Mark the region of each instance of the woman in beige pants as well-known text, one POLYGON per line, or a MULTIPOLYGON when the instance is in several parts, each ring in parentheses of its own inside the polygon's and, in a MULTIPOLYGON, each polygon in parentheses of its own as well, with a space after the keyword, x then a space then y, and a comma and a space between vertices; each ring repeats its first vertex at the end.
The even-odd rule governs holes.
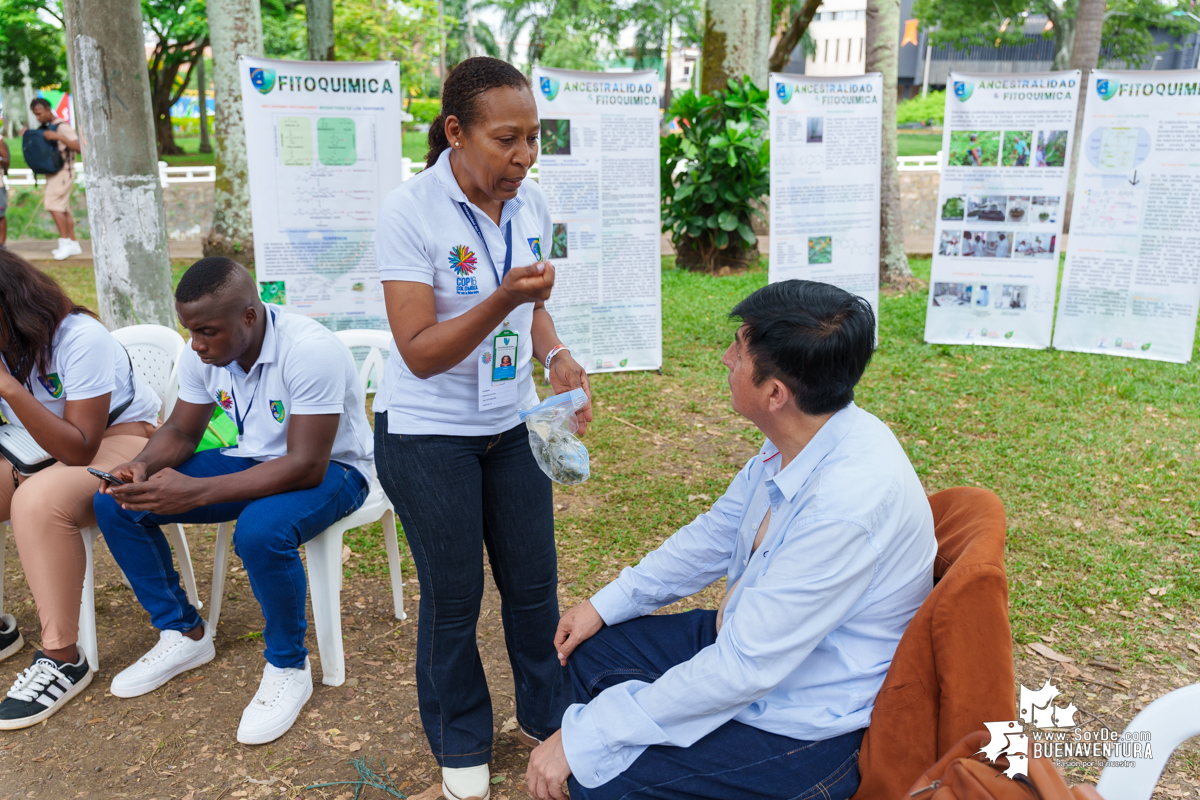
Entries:
MULTIPOLYGON (((151 389, 137 380, 126 351, 89 310, 71 302, 51 278, 8 250, 0 250, 0 413, 17 434, 27 435, 55 461, 51 465, 24 464, 24 472, 0 455, 0 522, 9 519, 27 580, 36 603, 42 627, 42 647, 0 704, 0 730, 23 728, 48 718, 91 682, 92 672, 76 644, 81 594, 87 561, 80 529, 95 523, 92 502, 100 481, 86 471, 89 466, 105 471, 136 456, 155 427, 160 401, 151 389)), ((0 615, 0 661, 19 651, 24 642, 12 616, 0 615)))

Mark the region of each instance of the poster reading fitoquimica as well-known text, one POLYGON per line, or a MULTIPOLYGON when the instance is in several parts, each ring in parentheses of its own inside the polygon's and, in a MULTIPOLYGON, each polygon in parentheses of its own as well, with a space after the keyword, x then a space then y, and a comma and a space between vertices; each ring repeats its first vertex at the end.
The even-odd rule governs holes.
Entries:
POLYGON ((657 71, 612 74, 535 68, 532 76, 541 129, 538 178, 553 221, 553 238, 544 254, 556 268, 555 288, 547 304, 560 337, 589 372, 656 369, 662 365, 661 288, 661 227, 659 145, 659 95, 657 71))
POLYGON ((878 317, 879 279, 879 222, 881 167, 882 78, 878 72, 856 77, 820 78, 774 73, 770 75, 771 198, 769 252, 769 281, 799 278, 830 283, 867 299, 878 317))
POLYGON ((400 76, 397 62, 301 62, 242 57, 238 60, 249 165, 255 265, 262 299, 313 318, 333 330, 388 327, 381 286, 375 264, 373 240, 381 200, 402 181, 400 76))
POLYGON ((1076 70, 1036 74, 997 76, 951 73, 946 96, 940 182, 925 336, 926 342, 1040 348, 1050 346, 1080 71, 1076 70))
POLYGON ((1095 70, 1090 75, 1072 212, 1070 237, 1054 334, 1054 347, 1061 349, 1185 363, 1191 360, 1200 292, 1200 71, 1127 71, 1095 70))

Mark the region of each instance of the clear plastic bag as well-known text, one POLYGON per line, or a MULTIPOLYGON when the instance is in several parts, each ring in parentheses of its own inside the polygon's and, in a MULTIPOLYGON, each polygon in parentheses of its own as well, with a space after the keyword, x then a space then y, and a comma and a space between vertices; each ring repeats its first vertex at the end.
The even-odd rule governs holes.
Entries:
POLYGON ((579 429, 575 413, 589 402, 582 388, 550 397, 539 403, 519 411, 519 417, 527 426, 532 451, 540 469, 553 480, 564 485, 576 485, 585 482, 590 476, 590 468, 588 450, 574 434, 579 429))

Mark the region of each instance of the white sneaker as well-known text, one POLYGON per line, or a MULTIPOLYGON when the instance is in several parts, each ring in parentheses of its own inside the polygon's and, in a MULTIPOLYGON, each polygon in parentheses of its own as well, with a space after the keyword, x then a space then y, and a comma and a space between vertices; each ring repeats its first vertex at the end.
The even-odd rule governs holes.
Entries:
POLYGON ((490 771, 488 764, 464 768, 442 768, 442 792, 447 800, 489 800, 490 794, 490 771))
POLYGON ((58 240, 58 246, 52 251, 52 255, 55 260, 63 260, 68 257, 67 248, 67 244, 70 240, 60 237, 58 240))
POLYGON ((159 642, 135 663, 121 672, 113 678, 110 688, 111 693, 117 697, 128 698, 136 697, 153 691, 181 673, 198 667, 214 659, 215 653, 211 629, 207 622, 203 622, 204 634, 199 641, 194 641, 177 631, 161 630, 159 642))
POLYGON ((78 240, 72 239, 68 240, 67 255, 68 257, 74 255, 81 255, 83 252, 81 244, 78 240))
POLYGON ((237 734, 238 743, 251 745, 264 744, 275 740, 288 731, 293 724, 302 708, 312 695, 313 687, 310 661, 306 658, 304 668, 278 668, 268 663, 265 668, 260 685, 253 699, 243 712, 237 734))

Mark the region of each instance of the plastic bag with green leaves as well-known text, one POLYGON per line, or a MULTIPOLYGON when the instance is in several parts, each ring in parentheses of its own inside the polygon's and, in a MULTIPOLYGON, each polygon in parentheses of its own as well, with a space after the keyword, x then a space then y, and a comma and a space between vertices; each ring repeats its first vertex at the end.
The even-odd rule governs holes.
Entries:
POLYGON ((574 434, 578 431, 577 411, 587 405, 588 399, 582 388, 550 397, 537 404, 519 411, 519 417, 527 426, 532 452, 541 470, 553 480, 564 485, 576 485, 585 482, 590 477, 590 466, 587 448, 574 434))

